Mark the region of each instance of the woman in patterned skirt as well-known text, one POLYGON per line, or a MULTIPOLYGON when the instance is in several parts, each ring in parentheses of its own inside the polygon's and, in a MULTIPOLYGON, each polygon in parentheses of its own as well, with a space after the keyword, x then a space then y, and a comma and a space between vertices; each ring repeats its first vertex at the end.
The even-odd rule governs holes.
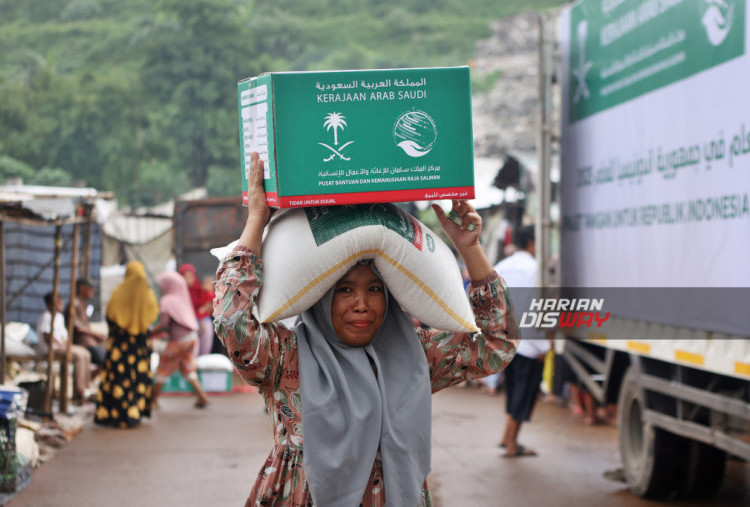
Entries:
POLYGON ((105 365, 101 374, 95 418, 97 424, 119 427, 129 427, 136 426, 143 416, 150 417, 153 376, 150 368, 151 344, 149 333, 149 326, 156 321, 159 314, 159 306, 155 295, 148 283, 143 265, 135 260, 127 264, 124 280, 113 292, 107 307, 106 316, 109 328, 109 335, 105 365))
POLYGON ((415 328, 393 298, 371 262, 359 262, 310 309, 302 313, 293 329, 276 322, 261 325, 250 312, 262 287, 263 265, 261 258, 262 234, 270 216, 262 185, 263 166, 256 153, 252 153, 247 223, 236 247, 222 262, 218 271, 214 312, 216 331, 225 344, 235 367, 244 379, 259 388, 273 421, 275 444, 257 478, 245 505, 405 506, 432 505, 426 481, 430 466, 431 393, 472 378, 479 378, 501 370, 513 357, 519 337, 504 283, 491 266, 479 242, 481 218, 465 200, 452 202, 459 226, 438 208, 434 209, 443 228, 465 262, 472 281, 469 293, 480 334, 454 333, 415 328))
POLYGON ((190 298, 186 281, 181 275, 175 272, 168 271, 159 275, 158 279, 162 294, 160 302, 160 317, 159 322, 152 331, 155 336, 163 334, 168 340, 165 350, 161 354, 155 380, 153 400, 154 407, 158 409, 158 398, 164 384, 171 375, 179 369, 182 375, 191 386, 197 398, 195 408, 205 408, 209 401, 199 382, 194 355, 195 345, 198 338, 198 322, 190 298))

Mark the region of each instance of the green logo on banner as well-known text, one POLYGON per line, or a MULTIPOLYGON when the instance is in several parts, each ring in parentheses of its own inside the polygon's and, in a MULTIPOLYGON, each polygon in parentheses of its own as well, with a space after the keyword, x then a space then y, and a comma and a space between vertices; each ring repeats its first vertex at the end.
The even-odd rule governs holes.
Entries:
POLYGON ((423 238, 422 230, 418 223, 408 214, 399 208, 389 203, 375 204, 304 208, 317 247, 347 232, 360 227, 375 225, 380 225, 395 232, 414 245, 417 249, 422 250, 423 238))
POLYGON ((746 0, 583 0, 571 9, 569 66, 570 72, 569 102, 571 123, 691 76, 744 54, 745 42, 746 0))

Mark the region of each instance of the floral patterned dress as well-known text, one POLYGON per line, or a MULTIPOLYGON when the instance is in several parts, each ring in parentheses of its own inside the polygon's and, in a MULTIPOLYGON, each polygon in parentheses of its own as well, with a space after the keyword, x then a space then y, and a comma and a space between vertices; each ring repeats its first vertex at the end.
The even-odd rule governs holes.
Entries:
POLYGON ((108 320, 110 338, 107 342, 107 354, 104 368, 100 376, 101 381, 97 397, 97 408, 94 421, 98 424, 124 428, 138 425, 143 417, 150 417, 152 396, 153 374, 150 367, 151 341, 148 333, 133 335, 118 326, 115 322, 108 320))
MULTIPOLYGON (((262 285, 263 262, 257 255, 244 247, 236 247, 224 260, 218 270, 214 312, 216 332, 227 348, 231 360, 244 380, 257 387, 264 398, 273 423, 274 446, 264 464, 246 502, 246 506, 265 505, 303 506, 313 505, 303 467, 303 435, 296 333, 279 323, 259 324, 250 312, 262 285)), ((470 287, 470 299, 481 334, 454 333, 431 330, 417 330, 428 362, 433 393, 469 379, 481 378, 501 370, 509 363, 514 355, 519 336, 505 284, 494 271, 488 278, 470 287)), ((382 464, 378 454, 361 504, 367 507, 385 505, 385 491, 383 484, 382 464)), ((421 505, 433 505, 425 482, 421 505)))

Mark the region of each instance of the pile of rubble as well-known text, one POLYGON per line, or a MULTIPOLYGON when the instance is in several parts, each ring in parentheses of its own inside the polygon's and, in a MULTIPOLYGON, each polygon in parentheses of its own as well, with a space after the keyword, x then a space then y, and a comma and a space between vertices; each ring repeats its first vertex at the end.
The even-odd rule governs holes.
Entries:
MULTIPOLYGON (((533 152, 536 148, 538 128, 538 90, 539 12, 530 11, 517 15, 509 16, 491 24, 492 36, 476 43, 475 56, 472 66, 472 74, 475 81, 497 77, 489 91, 474 94, 472 98, 473 106, 474 144, 475 155, 481 157, 503 157, 512 152, 533 152)), ((547 11, 544 16, 553 19, 558 11, 547 11)))

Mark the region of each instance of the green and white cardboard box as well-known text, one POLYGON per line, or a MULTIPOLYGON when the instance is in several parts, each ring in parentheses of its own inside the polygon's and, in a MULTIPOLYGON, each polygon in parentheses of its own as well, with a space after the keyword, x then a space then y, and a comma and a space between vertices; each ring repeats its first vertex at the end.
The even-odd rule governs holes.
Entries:
POLYGON ((345 204, 447 199, 470 199, 474 197, 473 147, 470 78, 468 67, 268 73, 238 82, 238 92, 243 204, 247 204, 247 172, 250 166, 250 152, 257 151, 264 162, 264 185, 268 205, 283 208, 345 204))

